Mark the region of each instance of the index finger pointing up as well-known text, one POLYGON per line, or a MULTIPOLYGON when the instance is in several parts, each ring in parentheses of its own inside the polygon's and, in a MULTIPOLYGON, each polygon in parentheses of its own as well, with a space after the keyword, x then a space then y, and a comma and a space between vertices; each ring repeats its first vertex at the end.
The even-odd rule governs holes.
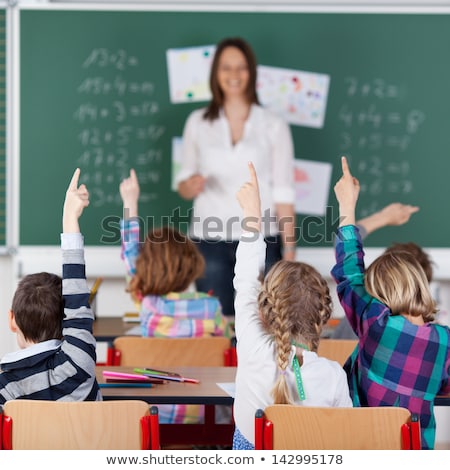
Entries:
POLYGON ((250 174, 250 177, 251 183, 257 186, 258 186, 258 180, 257 178, 256 171, 252 162, 248 162, 248 166, 250 174))
POLYGON ((80 173, 80 169, 78 168, 77 168, 74 173, 70 182, 68 190, 77 190, 78 186, 79 177, 80 173))
POLYGON ((343 176, 345 177, 348 176, 352 176, 350 171, 349 168, 347 160, 345 156, 342 156, 341 159, 343 176))

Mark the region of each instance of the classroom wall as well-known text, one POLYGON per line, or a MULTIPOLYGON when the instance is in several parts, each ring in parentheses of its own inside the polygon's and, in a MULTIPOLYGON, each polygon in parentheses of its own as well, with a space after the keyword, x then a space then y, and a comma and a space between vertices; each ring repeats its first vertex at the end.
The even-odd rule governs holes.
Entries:
MULTIPOLYGON (((41 258, 34 256, 32 264, 27 264, 27 252, 19 249, 18 253, 0 256, 0 359, 5 353, 17 349, 14 336, 9 332, 6 317, 16 285, 21 276, 36 270, 49 270, 60 273, 58 249, 50 254, 43 251, 41 258)), ((100 260, 93 254, 87 254, 87 271, 89 276, 88 280, 91 286, 98 275, 106 276, 98 294, 97 305, 97 316, 120 316, 126 311, 134 311, 134 306, 125 290, 125 279, 122 273, 118 248, 109 252, 100 260)), ((365 0, 345 1, 334 0, 309 2, 300 0, 288 0, 281 3, 267 0, 255 0, 241 3, 251 9, 284 7, 293 8, 297 6, 308 5, 313 9, 325 4, 325 8, 356 5, 413 7, 417 9, 434 6, 450 6, 450 0, 419 1, 411 2, 405 0, 389 1, 385 0, 371 1, 365 0)), ((450 256, 442 256, 437 252, 435 261, 438 273, 442 272, 434 286, 441 308, 446 312, 450 311, 450 270, 446 268, 450 261, 450 256)), ((450 448, 450 407, 436 409, 436 416, 438 424, 437 443, 444 448, 450 448)), ((334 296, 335 316, 339 317, 343 314, 335 295, 335 288, 334 283, 329 277, 329 271, 333 262, 332 253, 328 251, 319 257, 319 270, 330 280, 330 289, 334 296)), ((227 3, 214 0, 190 2, 186 0, 181 0, 176 3, 187 5, 191 4, 212 6, 227 3)), ((306 260, 314 264, 315 256, 309 254, 304 256, 300 249, 298 253, 298 259, 306 260)), ((45 4, 49 1, 26 1, 27 4, 45 4)), ((449 314, 445 314, 446 323, 450 324, 449 314)), ((175 2, 166 2, 165 8, 170 9, 170 4, 175 2)), ((75 3, 68 0, 68 4, 75 3)), ((109 2, 102 2, 103 6, 109 2)))

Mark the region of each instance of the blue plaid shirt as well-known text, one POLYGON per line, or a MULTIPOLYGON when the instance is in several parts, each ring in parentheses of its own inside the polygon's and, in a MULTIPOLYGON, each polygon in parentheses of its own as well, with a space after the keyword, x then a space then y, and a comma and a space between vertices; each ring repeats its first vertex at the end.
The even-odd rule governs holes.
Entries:
POLYGON ((336 264, 331 272, 337 283, 337 293, 346 315, 359 340, 358 346, 344 367, 348 375, 350 391, 355 406, 397 406, 404 407, 417 414, 420 420, 422 436, 422 448, 431 450, 434 446, 436 426, 433 409, 433 403, 436 395, 450 393, 450 331, 448 327, 427 322, 424 326, 416 326, 400 315, 393 315, 388 306, 369 295, 364 286, 364 253, 358 229, 352 225, 338 228, 336 244, 336 264))

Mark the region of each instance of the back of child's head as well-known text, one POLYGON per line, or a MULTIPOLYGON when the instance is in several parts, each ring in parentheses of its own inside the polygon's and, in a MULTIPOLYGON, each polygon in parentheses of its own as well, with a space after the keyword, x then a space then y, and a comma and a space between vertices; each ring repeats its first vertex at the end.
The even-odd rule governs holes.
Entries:
POLYGON ((428 282, 431 282, 433 277, 433 263, 430 257, 420 246, 413 242, 408 242, 404 243, 395 243, 388 247, 384 252, 392 252, 405 251, 411 253, 423 268, 427 278, 428 282))
POLYGON ((292 344, 302 343, 310 351, 317 351, 323 326, 331 316, 332 308, 332 302, 327 282, 316 269, 305 263, 282 260, 276 263, 267 274, 264 280, 258 300, 261 321, 266 332, 273 337, 276 346, 278 367, 280 374, 272 392, 275 403, 291 403, 284 373, 288 365, 292 344))
POLYGON ((141 246, 140 252, 136 262, 136 272, 131 281, 128 290, 136 297, 151 295, 164 295, 170 292, 183 292, 198 278, 203 274, 205 266, 204 259, 194 242, 185 234, 170 226, 159 227, 149 231, 144 242, 141 246))
POLYGON ((54 274, 42 272, 25 276, 19 283, 13 297, 11 310, 13 311, 16 324, 21 331, 26 340, 36 343, 52 339, 62 339, 62 323, 64 312, 64 307, 62 293, 62 281, 60 277, 54 274))
POLYGON ((425 322, 433 322, 436 311, 436 306, 431 294, 428 280, 424 270, 412 252, 391 250, 384 253, 373 261, 366 271, 365 278, 365 287, 369 294, 388 306, 394 315, 407 314, 414 316, 422 316, 425 322))

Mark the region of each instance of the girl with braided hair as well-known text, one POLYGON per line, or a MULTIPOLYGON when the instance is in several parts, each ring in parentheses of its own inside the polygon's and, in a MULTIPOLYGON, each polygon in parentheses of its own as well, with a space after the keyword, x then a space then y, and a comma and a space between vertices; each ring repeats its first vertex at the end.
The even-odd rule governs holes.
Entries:
POLYGON ((260 230, 262 219, 258 182, 253 164, 249 163, 250 181, 244 184, 236 195, 243 210, 242 233, 237 250, 234 284, 236 290, 235 307, 235 324, 238 361, 234 407, 234 418, 236 425, 233 441, 233 449, 254 449, 254 417, 256 410, 272 404, 290 404, 310 406, 352 407, 345 371, 338 363, 316 355, 323 325, 330 317, 332 308, 328 285, 321 275, 311 266, 300 262, 281 260, 272 267, 261 283, 266 248, 266 244, 260 230))

